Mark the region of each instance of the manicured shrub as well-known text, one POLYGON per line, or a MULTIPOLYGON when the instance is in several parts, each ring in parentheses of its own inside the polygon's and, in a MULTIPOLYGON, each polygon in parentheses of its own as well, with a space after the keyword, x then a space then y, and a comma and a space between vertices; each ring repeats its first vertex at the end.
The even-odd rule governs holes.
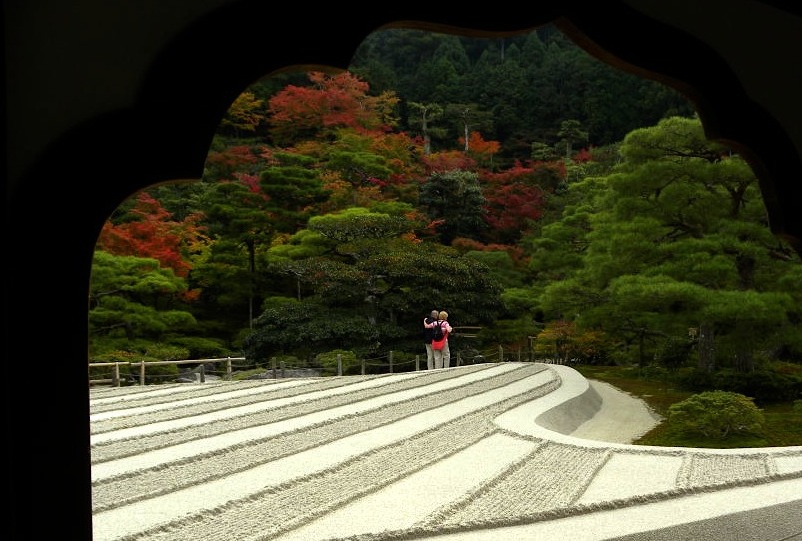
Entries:
POLYGON ((179 345, 159 343, 153 343, 148 345, 148 346, 143 353, 142 358, 147 361, 152 360, 159 360, 163 361, 172 360, 180 360, 191 359, 188 349, 179 345))
POLYGON ((338 371, 338 355, 341 355, 342 369, 342 375, 352 375, 358 373, 361 368, 361 364, 353 351, 339 350, 333 350, 328 352, 318 354, 315 358, 316 363, 318 363, 322 369, 323 375, 337 375, 338 371))
POLYGON ((679 430, 694 432, 713 439, 726 439, 730 434, 745 432, 760 432, 764 425, 764 419, 762 411, 756 406, 751 398, 738 393, 717 390, 696 394, 681 402, 671 405, 668 410, 668 422, 679 430))
POLYGON ((181 347, 187 350, 187 359, 202 359, 232 357, 242 356, 241 355, 232 353, 222 342, 218 340, 196 337, 182 337, 171 340, 171 344, 181 347))

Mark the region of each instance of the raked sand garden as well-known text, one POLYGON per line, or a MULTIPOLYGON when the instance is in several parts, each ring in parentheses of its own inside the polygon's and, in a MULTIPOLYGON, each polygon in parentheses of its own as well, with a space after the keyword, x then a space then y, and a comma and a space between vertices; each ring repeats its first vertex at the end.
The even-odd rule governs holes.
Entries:
POLYGON ((689 521, 730 510, 802 500, 802 447, 721 450, 637 446, 629 444, 660 421, 643 402, 600 382, 589 382, 568 366, 515 362, 477 365, 400 374, 177 384, 90 390, 93 540, 290 540, 294 541, 427 539, 473 541, 488 539, 601 539, 648 530, 670 521, 689 521))

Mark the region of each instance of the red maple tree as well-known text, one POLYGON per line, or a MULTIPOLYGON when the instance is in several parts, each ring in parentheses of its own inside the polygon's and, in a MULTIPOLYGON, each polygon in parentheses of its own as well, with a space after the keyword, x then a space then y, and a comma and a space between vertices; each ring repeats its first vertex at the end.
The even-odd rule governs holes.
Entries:
POLYGON ((392 92, 385 92, 378 96, 368 96, 369 84, 348 72, 331 75, 320 72, 308 72, 310 86, 289 85, 271 97, 268 104, 270 131, 276 143, 282 145, 290 145, 305 139, 326 138, 338 129, 349 128, 362 132, 387 131, 395 124, 394 109, 399 100, 392 92))
POLYGON ((154 258, 159 261, 162 267, 171 268, 178 277, 187 277, 191 268, 190 263, 185 259, 184 254, 192 251, 195 243, 203 242, 202 228, 196 224, 201 216, 192 215, 182 222, 173 221, 172 216, 159 202, 146 192, 140 192, 136 197, 136 203, 129 213, 128 220, 115 225, 110 219, 106 221, 97 241, 97 247, 114 255, 129 255, 154 258))

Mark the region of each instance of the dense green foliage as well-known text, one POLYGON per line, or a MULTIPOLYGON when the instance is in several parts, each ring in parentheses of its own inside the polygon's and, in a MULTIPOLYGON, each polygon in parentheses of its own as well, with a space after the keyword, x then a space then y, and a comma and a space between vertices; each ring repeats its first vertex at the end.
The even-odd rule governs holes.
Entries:
POLYGON ((158 359, 147 352, 184 352, 189 358, 243 355, 259 365, 280 357, 331 369, 333 351, 348 352, 348 360, 421 352, 421 320, 432 308, 447 309, 452 325, 479 328, 470 341, 454 345, 474 357, 499 345, 530 351, 536 358, 660 368, 698 392, 721 387, 764 401, 799 398, 798 376, 777 374, 778 361, 799 365, 802 360, 802 265, 797 255, 769 230, 758 184, 748 164, 728 147, 708 140, 688 103, 670 89, 615 71, 591 58, 551 28, 501 40, 481 40, 403 30, 382 31, 368 38, 354 57, 352 72, 329 75, 317 72, 258 81, 232 104, 210 149, 202 181, 155 187, 126 202, 108 221, 98 242, 90 291, 90 349, 92 360, 135 358, 158 359))
POLYGON ((764 425, 765 421, 761 412, 750 398, 738 393, 722 391, 708 391, 694 395, 683 401, 673 405, 669 409, 668 422, 676 426, 678 430, 685 431, 699 432, 704 436, 716 439, 725 439, 734 433, 743 432, 760 432, 764 425))

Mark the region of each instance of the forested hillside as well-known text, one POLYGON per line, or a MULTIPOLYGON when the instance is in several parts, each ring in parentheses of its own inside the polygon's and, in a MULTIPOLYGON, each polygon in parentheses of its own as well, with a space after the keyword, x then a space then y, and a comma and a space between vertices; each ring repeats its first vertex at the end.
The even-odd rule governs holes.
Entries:
POLYGON ((757 182, 748 164, 730 149, 707 140, 690 104, 674 91, 604 66, 549 27, 519 37, 485 40, 396 29, 375 33, 357 50, 350 72, 278 74, 253 84, 232 104, 212 145, 201 182, 157 186, 131 197, 109 218, 98 241, 90 292, 90 360, 161 360, 245 355, 255 366, 277 356, 296 365, 316 365, 336 351, 353 360, 395 352, 402 357, 422 354, 421 320, 433 308, 448 310, 452 325, 481 327, 477 337, 453 343, 466 360, 497 344, 528 351, 541 358, 656 365, 672 372, 686 367, 708 375, 726 370, 743 375, 779 362, 802 363, 802 265, 793 251, 770 232, 757 182))
POLYGON ((689 116, 695 112, 686 98, 666 86, 621 72, 591 57, 549 24, 531 33, 506 38, 480 39, 405 29, 389 29, 370 35, 356 52, 350 70, 369 83, 374 92, 391 91, 402 98, 399 108, 399 128, 419 134, 425 115, 434 149, 451 149, 467 124, 469 131, 479 131, 485 139, 501 143, 495 165, 509 167, 514 159, 525 160, 532 158, 532 144, 537 146, 536 158, 547 159, 563 155, 564 142, 597 147, 618 143, 630 130, 652 125, 665 116, 689 116), (566 130, 562 124, 567 121, 578 122, 575 130, 566 130))

